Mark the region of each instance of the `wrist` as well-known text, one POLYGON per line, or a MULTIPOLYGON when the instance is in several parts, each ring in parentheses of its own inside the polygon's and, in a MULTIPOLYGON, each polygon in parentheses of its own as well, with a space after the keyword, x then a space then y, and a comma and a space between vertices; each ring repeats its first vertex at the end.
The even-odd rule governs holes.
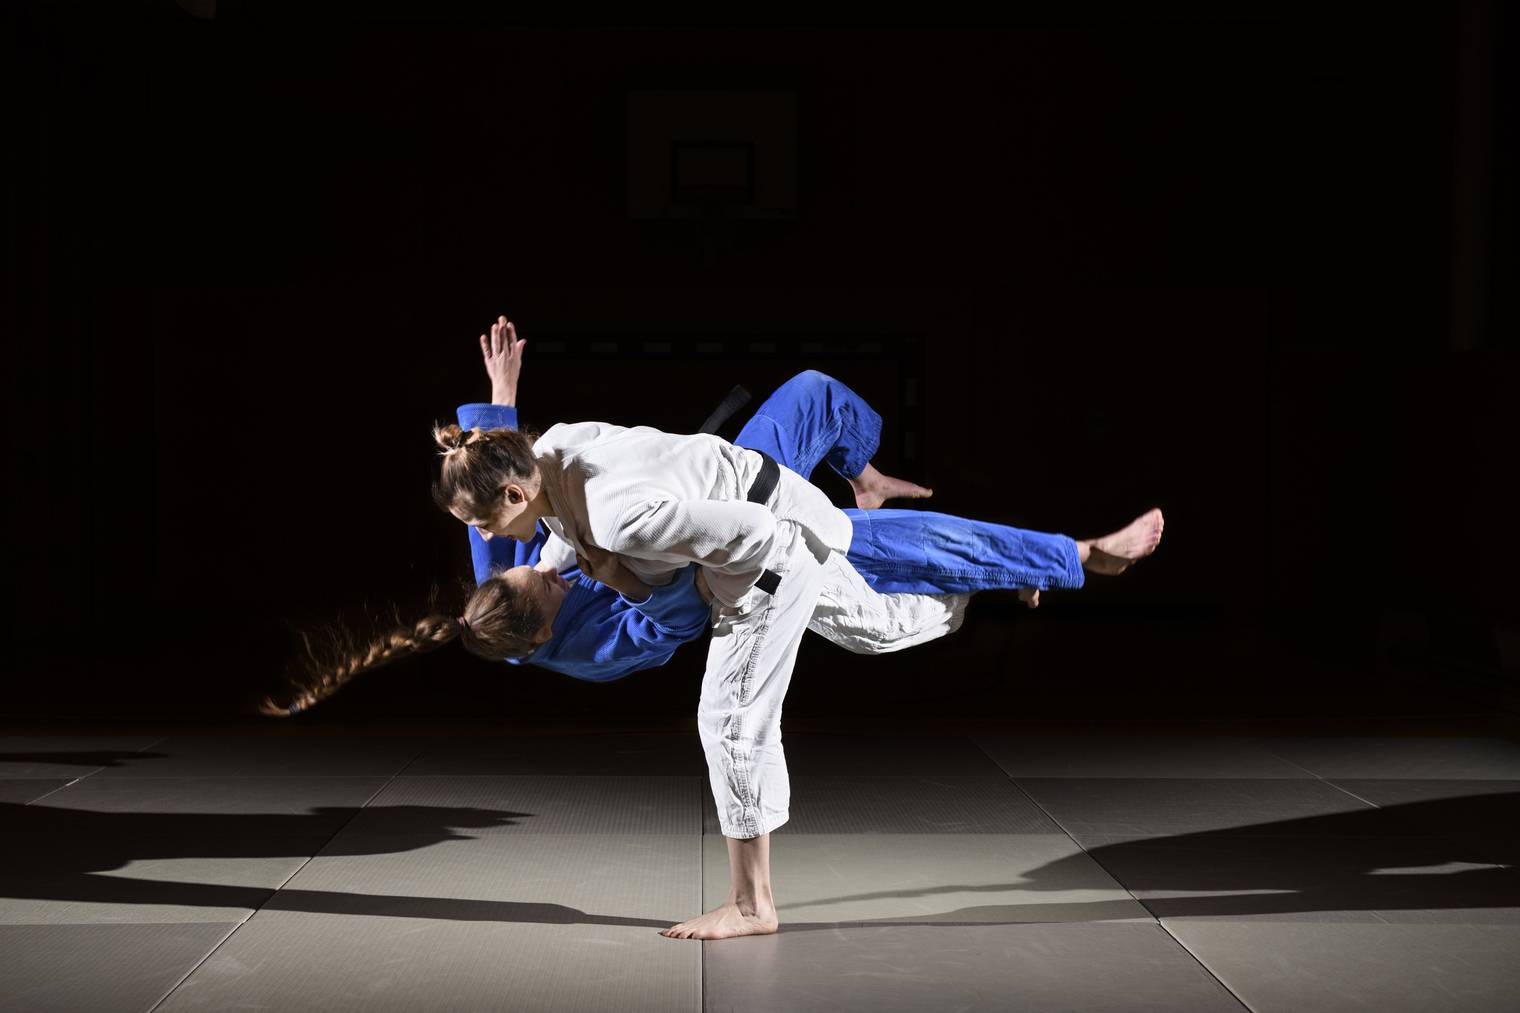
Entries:
POLYGON ((494 405, 510 407, 515 407, 516 397, 516 393, 515 388, 493 387, 491 402, 494 405))
POLYGON ((647 600, 652 595, 652 588, 624 567, 619 566, 614 589, 629 599, 641 601, 647 600))

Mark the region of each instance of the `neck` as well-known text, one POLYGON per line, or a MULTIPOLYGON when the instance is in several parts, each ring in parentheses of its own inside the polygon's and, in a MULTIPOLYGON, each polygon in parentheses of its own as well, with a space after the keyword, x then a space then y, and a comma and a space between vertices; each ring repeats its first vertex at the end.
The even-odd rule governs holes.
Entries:
POLYGON ((528 503, 528 510, 533 514, 535 521, 541 518, 555 516, 554 509, 542 482, 540 488, 528 503))
POLYGON ((543 623, 552 627, 555 620, 564 603, 563 595, 558 601, 551 606, 543 610, 543 623))
POLYGON ((551 474, 554 462, 541 458, 537 460, 538 480, 538 488, 528 506, 535 513, 535 518, 552 517, 556 516, 556 511, 550 496, 551 474))

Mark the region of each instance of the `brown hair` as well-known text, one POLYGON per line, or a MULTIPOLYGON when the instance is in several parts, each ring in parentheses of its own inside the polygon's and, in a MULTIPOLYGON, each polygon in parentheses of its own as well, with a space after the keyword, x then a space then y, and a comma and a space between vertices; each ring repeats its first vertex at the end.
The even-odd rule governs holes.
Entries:
POLYGON ((283 692, 263 698, 258 709, 266 715, 284 717, 305 710, 333 694, 354 677, 397 660, 431 651, 458 637, 467 651, 491 662, 529 655, 536 646, 532 637, 543 626, 543 615, 532 598, 516 593, 506 582, 502 573, 495 574, 471 593, 461 616, 435 612, 409 625, 396 616, 396 628, 365 640, 355 637, 341 623, 331 623, 311 635, 302 631, 303 656, 283 692))
POLYGON ((503 484, 510 481, 525 482, 538 473, 533 449, 538 434, 511 429, 462 429, 459 425, 450 424, 440 427, 435 425, 431 433, 443 456, 439 479, 432 484, 432 495, 435 503, 447 513, 457 504, 479 517, 493 513, 498 506, 503 484))

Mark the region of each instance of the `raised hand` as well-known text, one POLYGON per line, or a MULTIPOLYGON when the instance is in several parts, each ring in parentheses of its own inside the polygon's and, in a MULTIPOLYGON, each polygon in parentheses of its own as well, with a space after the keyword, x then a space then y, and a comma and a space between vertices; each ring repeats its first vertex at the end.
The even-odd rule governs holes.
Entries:
POLYGON ((486 334, 481 334, 479 339, 485 367, 492 384, 492 404, 515 406, 522 356, 526 340, 517 338, 514 325, 503 315, 491 326, 489 339, 486 334))

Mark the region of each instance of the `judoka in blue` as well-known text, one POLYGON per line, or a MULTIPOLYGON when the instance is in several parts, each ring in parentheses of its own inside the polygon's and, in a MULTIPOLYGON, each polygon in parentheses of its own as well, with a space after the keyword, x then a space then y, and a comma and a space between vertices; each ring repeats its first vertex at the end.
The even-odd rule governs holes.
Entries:
MULTIPOLYGON (((996 589, 1078 589, 1086 578, 1074 539, 915 509, 844 510, 855 528, 847 558, 869 585, 879 593, 957 594, 996 589)), ((635 602, 572 568, 561 572, 571 585, 552 623, 552 637, 525 657, 505 659, 512 664, 533 664, 587 681, 605 682, 666 663, 680 645, 700 638, 709 625, 710 608, 693 585, 697 567, 694 563, 665 585, 652 588, 648 599, 635 602)), ((766 453, 805 478, 823 461, 846 479, 860 475, 879 447, 882 418, 847 385, 811 369, 788 380, 762 404, 733 442, 766 453)), ((523 543, 506 537, 483 539, 474 527, 468 531, 477 585, 510 567, 537 564, 548 535, 541 522, 533 539, 523 543)), ((516 407, 471 402, 457 408, 458 425, 466 429, 517 428, 516 407)))

